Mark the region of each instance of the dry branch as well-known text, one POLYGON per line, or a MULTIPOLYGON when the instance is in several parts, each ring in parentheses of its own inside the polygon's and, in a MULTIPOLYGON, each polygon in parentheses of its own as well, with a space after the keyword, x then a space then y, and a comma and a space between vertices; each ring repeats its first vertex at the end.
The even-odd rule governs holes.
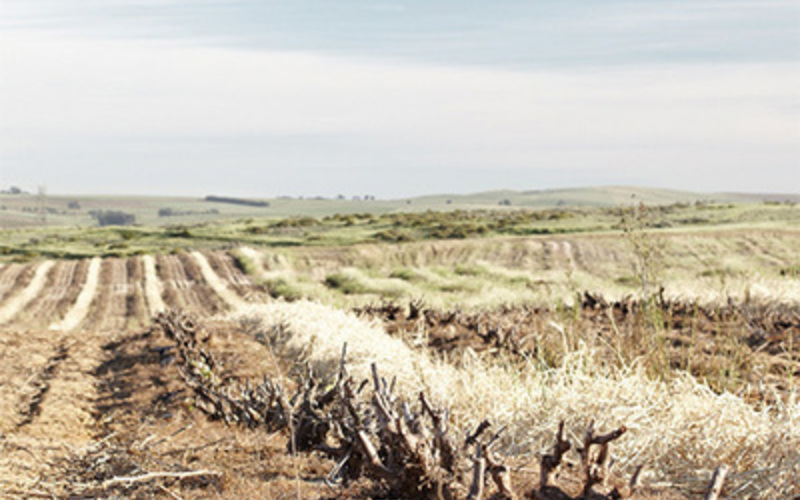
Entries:
MULTIPOLYGON (((389 496, 452 500, 482 500, 487 494, 491 500, 516 500, 511 471, 491 448, 506 428, 490 435, 486 431, 493 425, 487 420, 480 422, 459 448, 448 431, 448 413, 433 406, 424 393, 419 394, 416 402, 401 401, 394 391, 396 384, 381 377, 377 364, 371 365, 371 379, 357 383, 348 375, 346 365, 347 348, 343 345, 338 375, 333 386, 323 391, 313 372, 309 368, 291 398, 282 386, 266 378, 257 384, 222 381, 216 372, 220 364, 211 353, 203 349, 203 331, 193 322, 173 312, 159 316, 158 321, 167 336, 177 343, 180 373, 187 384, 194 391, 198 407, 213 417, 229 423, 251 427, 265 427, 273 431, 283 429, 289 433, 289 450, 293 452, 313 450, 326 454, 337 462, 328 479, 345 483, 363 478, 371 479, 384 486, 389 496), (372 390, 361 391, 370 385, 372 390)), ((584 498, 622 498, 615 490, 606 496, 594 491, 594 487, 603 483, 609 475, 610 443, 627 432, 624 426, 605 434, 595 433, 593 421, 587 429, 581 453, 585 471, 584 498)), ((540 491, 559 490, 550 484, 554 474, 572 445, 565 437, 565 424, 561 421, 552 453, 542 457, 540 491)), ((134 478, 116 478, 117 483, 132 480, 146 480, 151 475, 134 478)), ((457 321, 457 317, 447 317, 442 320, 457 321)))
POLYGON ((220 472, 209 470, 197 470, 199 471, 175 472, 153 472, 144 474, 137 476, 123 476, 117 477, 104 481, 101 485, 102 488, 107 488, 112 486, 150 481, 157 479, 176 479, 180 480, 188 478, 208 476, 222 476, 220 472))
POLYGON ((717 500, 721 492, 727 475, 729 471, 729 467, 723 464, 716 469, 712 477, 708 490, 704 496, 704 500, 717 500))
POLYGON ((540 463, 540 490, 544 490, 549 485, 551 476, 560 465, 564 455, 571 449, 572 445, 569 440, 564 439, 564 428, 565 422, 561 420, 556 438, 556 443, 551 454, 543 456, 540 463))

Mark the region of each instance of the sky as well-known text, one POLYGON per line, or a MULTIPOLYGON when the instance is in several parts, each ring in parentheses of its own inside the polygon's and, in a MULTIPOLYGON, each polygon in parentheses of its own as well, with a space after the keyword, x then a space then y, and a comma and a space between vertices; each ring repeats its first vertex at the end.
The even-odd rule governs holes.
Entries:
POLYGON ((631 185, 708 192, 722 191, 800 193, 800 2, 793 0, 285 0, 0 0, 0 188, 45 186, 50 193, 188 195, 220 194, 252 197, 364 195, 393 198, 435 193, 465 193, 497 189, 537 189, 617 185, 631 185))

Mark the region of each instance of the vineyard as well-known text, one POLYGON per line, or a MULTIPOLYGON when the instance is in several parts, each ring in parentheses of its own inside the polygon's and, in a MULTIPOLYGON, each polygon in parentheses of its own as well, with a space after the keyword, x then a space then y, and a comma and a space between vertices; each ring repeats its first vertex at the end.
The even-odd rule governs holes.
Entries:
MULTIPOLYGON (((714 479, 724 498, 772 498, 800 496, 800 405, 800 317, 795 300, 744 296, 716 303, 658 294, 646 301, 630 297, 610 299, 588 291, 574 301, 537 305, 512 304, 466 309, 364 289, 360 303, 341 308, 324 299, 336 291, 349 300, 358 295, 344 291, 329 276, 342 264, 328 254, 318 254, 314 278, 296 279, 297 297, 276 294, 276 283, 288 276, 281 255, 246 249, 6 263, 0 267, 0 496, 7 498, 543 498, 715 498, 714 479), (315 298, 314 286, 327 291, 315 298)), ((560 260, 576 263, 575 247, 562 245, 560 260)), ((780 285, 797 294, 796 277, 787 276, 780 285)), ((482 277, 466 270, 456 276, 460 283, 482 277)), ((775 269, 787 268, 792 262, 773 256, 775 269)))

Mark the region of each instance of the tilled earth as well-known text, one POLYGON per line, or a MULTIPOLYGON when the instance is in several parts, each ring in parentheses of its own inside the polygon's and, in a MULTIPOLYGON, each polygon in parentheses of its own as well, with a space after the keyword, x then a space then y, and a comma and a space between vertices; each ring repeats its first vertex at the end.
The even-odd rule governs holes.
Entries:
MULTIPOLYGON (((366 481, 334 489, 324 481, 337 464, 315 453, 287 454, 287 435, 226 425, 210 419, 195 407, 193 395, 180 377, 174 362, 174 345, 149 323, 155 307, 146 293, 148 278, 142 258, 102 260, 96 289, 86 290, 89 261, 58 262, 47 270, 44 286, 18 308, 12 299, 31 289, 38 264, 13 264, 0 267, 0 303, 8 320, 0 330, 0 498, 361 498, 379 496, 380 489, 366 481), (75 327, 65 331, 53 327, 69 315, 77 318, 75 327), (81 308, 78 298, 85 290, 89 301, 81 308)), ((384 321, 388 330, 440 356, 455 359, 466 350, 556 364, 564 337, 553 324, 588 330, 613 359, 617 342, 634 342, 643 325, 654 322, 632 301, 610 304, 587 294, 581 308, 565 310, 509 308, 481 313, 432 310, 415 303, 408 307, 389 304, 360 310, 384 321)), ((790 380, 799 380, 800 320, 797 310, 779 306, 734 305, 709 309, 673 302, 660 308, 659 322, 669 364, 709 378, 717 373, 720 389, 728 382, 754 401, 779 399, 792 389, 790 380)), ((232 308, 204 278, 198 262, 188 254, 157 257, 155 278, 165 306, 207 318, 232 308)), ((288 361, 275 358, 269 350, 233 326, 219 321, 208 324, 207 346, 222 359, 224 376, 236 380, 257 380, 266 375, 290 386, 288 361)), ((258 297, 259 291, 224 252, 205 255, 214 271, 240 298, 258 297)), ((528 486, 536 480, 535 471, 522 484, 528 486)))
MULTIPOLYGON (((295 457, 287 453, 285 435, 230 426, 211 420, 194 407, 192 395, 183 382, 173 361, 174 345, 156 329, 103 337, 86 336, 79 342, 45 332, 6 333, 2 348, 3 359, 13 360, 3 368, 2 401, 2 425, 0 437, 0 495, 4 498, 149 498, 153 497, 208 498, 320 498, 332 495, 323 480, 335 465, 311 453, 295 457)), ((265 375, 280 378, 282 369, 266 348, 221 322, 210 326, 209 347, 224 361, 225 376, 237 379, 258 379, 265 375)), ((358 497, 358 485, 348 491, 358 497)))

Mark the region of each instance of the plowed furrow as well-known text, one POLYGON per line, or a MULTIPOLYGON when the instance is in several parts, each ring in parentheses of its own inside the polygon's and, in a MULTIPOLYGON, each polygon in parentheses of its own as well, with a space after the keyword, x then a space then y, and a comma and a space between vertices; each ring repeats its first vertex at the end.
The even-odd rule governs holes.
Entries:
POLYGON ((2 372, 3 376, 0 382, 0 435, 12 431, 25 421, 33 402, 42 391, 43 381, 49 377, 43 376, 48 370, 48 366, 53 359, 57 358, 59 343, 52 332, 34 332, 4 331, 0 340, 0 357, 3 361, 2 372))
POLYGON ((42 407, 42 402, 50 388, 52 380, 59 366, 68 357, 68 346, 61 341, 58 345, 53 354, 41 369, 30 382, 30 385, 35 388, 30 395, 29 400, 25 402, 23 411, 21 412, 22 420, 17 423, 17 427, 21 428, 31 424, 41 413, 42 407))
POLYGON ((149 316, 154 316, 160 311, 166 310, 166 306, 162 297, 163 291, 163 285, 158 276, 155 259, 150 255, 144 255, 142 260, 144 271, 144 288, 149 316))
POLYGON ((234 308, 242 306, 245 303, 241 296, 234 290, 230 282, 222 278, 212 267, 206 256, 199 252, 192 252, 192 257, 194 258, 194 262, 198 267, 205 281, 212 290, 230 306, 234 308))
POLYGON ((0 439, 0 498, 20 498, 41 497, 64 498, 51 490, 64 480, 51 481, 47 479, 59 474, 57 464, 63 463, 91 443, 99 430, 93 413, 97 392, 97 382, 94 374, 104 358, 100 341, 102 337, 85 331, 78 340, 65 334, 49 332, 25 332, 14 353, 19 365, 16 370, 7 366, 3 367, 8 390, 16 395, 13 411, 4 419, 0 439))
POLYGON ((47 281, 48 274, 54 265, 54 261, 45 261, 38 265, 29 283, 23 289, 19 290, 7 297, 0 308, 0 324, 7 323, 32 301, 36 297, 41 293, 47 281))
POLYGON ((244 296, 251 292, 253 284, 249 277, 242 272, 236 265, 232 256, 228 253, 216 252, 206 254, 206 257, 214 271, 224 280, 240 295, 244 296))
POLYGON ((103 260, 100 272, 98 289, 86 320, 82 325, 83 330, 106 331, 123 331, 127 323, 126 314, 128 296, 130 292, 130 287, 128 283, 126 261, 122 259, 113 258, 103 260))
POLYGON ((95 258, 90 261, 83 261, 80 267, 74 278, 74 286, 67 297, 66 295, 62 301, 67 310, 62 319, 55 321, 48 327, 52 330, 62 330, 67 331, 75 329, 84 319, 87 316, 90 306, 94 299, 97 289, 102 260, 95 258))
POLYGON ((141 328, 147 323, 150 316, 146 302, 144 284, 144 269, 142 260, 139 258, 131 258, 126 261, 128 286, 128 293, 126 299, 126 315, 128 328, 141 328))
POLYGON ((202 273, 197 265, 189 255, 183 256, 170 255, 157 257, 159 277, 164 285, 164 300, 169 307, 178 308, 205 315, 213 315, 225 310, 225 304, 204 281, 202 273))
POLYGON ((0 268, 0 304, 4 301, 8 295, 12 294, 14 290, 25 285, 29 281, 32 276, 33 270, 33 266, 16 263, 11 263, 0 268))
POLYGON ((41 293, 15 320, 16 324, 29 328, 42 329, 64 314, 65 310, 64 300, 75 288, 80 286, 75 280, 80 263, 76 261, 61 261, 50 271, 44 288, 41 293))

